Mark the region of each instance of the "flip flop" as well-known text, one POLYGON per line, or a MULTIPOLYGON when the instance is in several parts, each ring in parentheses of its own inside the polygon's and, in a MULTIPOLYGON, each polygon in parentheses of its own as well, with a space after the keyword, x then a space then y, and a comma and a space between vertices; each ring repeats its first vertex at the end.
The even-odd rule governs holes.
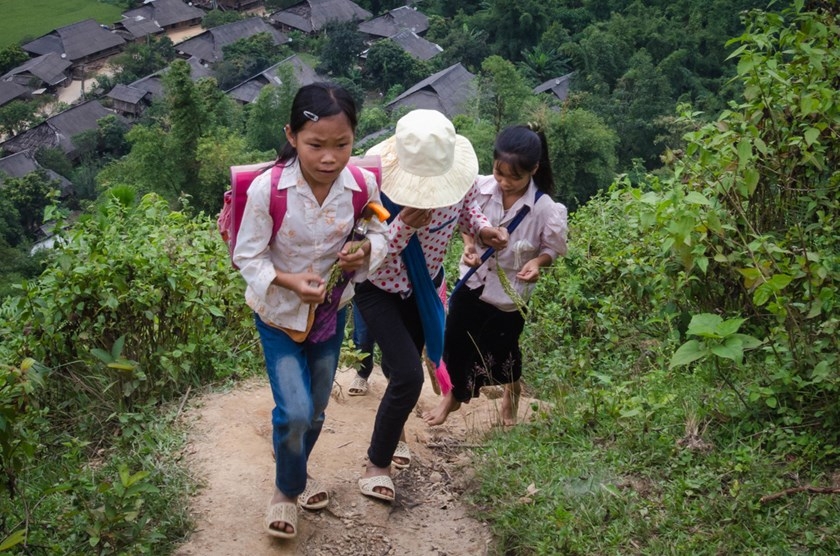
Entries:
POLYGON ((297 509, 295 504, 290 502, 281 502, 273 504, 269 503, 264 523, 265 530, 271 536, 278 538, 289 539, 294 538, 297 534, 297 509), (292 526, 293 530, 291 533, 273 527, 272 524, 278 522, 282 522, 292 526))
POLYGON ((392 479, 387 475, 380 475, 366 478, 360 478, 358 482, 361 493, 366 496, 390 502, 393 502, 395 498, 395 488, 392 479), (388 489, 394 494, 390 495, 379 493, 374 490, 375 487, 380 487, 388 489))
POLYGON ((362 377, 357 375, 351 383, 348 389, 348 394, 351 396, 359 396, 366 395, 368 388, 368 384, 366 379, 362 377))
POLYGON ((309 478, 306 483, 305 489, 298 497, 298 502, 301 507, 308 510, 319 510, 325 508, 329 503, 329 494, 327 490, 321 486, 317 480, 309 478), (310 503, 307 501, 319 494, 325 495, 324 499, 318 502, 310 503))
POLYGON ((406 442, 400 440, 392 457, 392 465, 398 469, 405 469, 409 467, 411 462, 412 456, 409 448, 406 442), (400 463, 393 459, 394 457, 398 457, 404 459, 406 463, 400 463))

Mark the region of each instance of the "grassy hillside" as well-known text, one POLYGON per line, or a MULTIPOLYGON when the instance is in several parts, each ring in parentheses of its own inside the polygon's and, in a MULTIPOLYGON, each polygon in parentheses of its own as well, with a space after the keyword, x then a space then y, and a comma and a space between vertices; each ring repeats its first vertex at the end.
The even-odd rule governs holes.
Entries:
POLYGON ((26 38, 34 39, 56 28, 89 18, 94 18, 100 23, 111 24, 120 19, 122 8, 95 0, 0 0, 0 13, 4 14, 0 20, 0 49, 26 38))

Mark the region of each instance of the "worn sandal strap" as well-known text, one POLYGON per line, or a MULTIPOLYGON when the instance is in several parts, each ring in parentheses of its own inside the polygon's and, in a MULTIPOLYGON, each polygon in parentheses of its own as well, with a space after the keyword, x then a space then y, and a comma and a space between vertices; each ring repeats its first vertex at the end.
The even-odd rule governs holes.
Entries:
POLYGON ((266 531, 273 536, 284 538, 293 538, 297 533, 297 509, 295 504, 288 502, 280 502, 282 503, 269 504, 266 515, 265 522, 266 531), (292 526, 293 532, 289 533, 271 526, 277 522, 282 522, 292 526))
POLYGON ((329 504, 329 493, 316 479, 307 479, 306 485, 304 490, 298 497, 298 501, 301 507, 305 509, 312 510, 322 509, 329 504), (324 494, 325 498, 321 501, 310 503, 308 502, 310 499, 319 494, 324 494))

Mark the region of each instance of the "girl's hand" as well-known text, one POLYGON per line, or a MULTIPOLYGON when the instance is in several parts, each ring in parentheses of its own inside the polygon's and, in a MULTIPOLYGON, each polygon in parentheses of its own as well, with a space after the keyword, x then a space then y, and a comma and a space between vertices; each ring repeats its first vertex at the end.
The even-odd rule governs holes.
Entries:
POLYGON ((480 230, 479 235, 482 242, 498 251, 507 247, 509 236, 507 229, 503 227, 486 227, 480 230))
POLYGON ((477 252, 474 244, 465 244, 464 251, 462 257, 462 263, 470 267, 478 267, 481 263, 481 257, 477 252))
POLYGON ((357 270, 363 266, 370 251, 370 242, 366 239, 359 241, 350 241, 345 244, 338 256, 338 263, 342 270, 347 271, 353 271, 357 270))
POLYGON ((409 207, 404 207, 400 213, 400 217, 405 224, 413 228, 420 228, 430 225, 432 218, 432 209, 420 209, 409 207))
POLYGON ((540 267, 538 259, 533 259, 525 263, 520 271, 516 275, 517 279, 523 282, 530 283, 534 283, 538 281, 540 267))
POLYGON ((320 304, 325 300, 326 288, 326 283, 318 274, 306 273, 302 273, 289 275, 290 289, 298 295, 303 303, 310 304, 320 304))

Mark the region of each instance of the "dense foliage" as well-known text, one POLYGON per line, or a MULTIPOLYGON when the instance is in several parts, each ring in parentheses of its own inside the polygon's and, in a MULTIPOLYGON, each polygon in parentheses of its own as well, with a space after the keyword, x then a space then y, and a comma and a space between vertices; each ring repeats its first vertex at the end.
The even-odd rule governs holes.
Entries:
POLYGON ((673 172, 642 178, 638 187, 625 178, 581 208, 573 216, 570 254, 537 289, 528 343, 539 398, 555 401, 554 408, 536 409, 536 424, 497 438, 487 449, 478 500, 493 516, 505 552, 521 554, 660 553, 756 553, 772 546, 781 553, 834 554, 838 549, 836 464, 838 460, 837 282, 840 277, 837 243, 838 196, 840 31, 835 13, 808 13, 799 8, 777 14, 751 13, 745 34, 736 39, 739 81, 744 86, 744 100, 730 105, 713 124, 704 124, 684 115, 691 128, 685 151, 665 153, 673 172))
POLYGON ((48 553, 85 553, 87 545, 96 553, 139 553, 141 548, 174 541, 186 525, 184 515, 170 516, 158 506, 171 503, 157 497, 143 505, 147 495, 184 473, 161 473, 176 462, 160 461, 156 445, 167 437, 152 434, 156 425, 140 418, 145 411, 182 395, 184 390, 240 373, 253 365, 255 338, 248 312, 241 299, 241 283, 210 220, 172 211, 168 203, 151 194, 134 205, 131 190, 114 190, 96 211, 77 223, 38 280, 24 283, 20 297, 8 301, 1 311, 2 360, 21 363, 0 368, 0 447, 3 451, 3 494, 0 498, 3 531, 25 531, 29 544, 50 547, 48 553), (103 452, 101 446, 123 446, 118 459, 109 460, 111 448, 103 452), (90 468, 86 460, 94 455, 91 449, 107 464, 90 468), (36 457, 46 468, 31 464, 36 457))

